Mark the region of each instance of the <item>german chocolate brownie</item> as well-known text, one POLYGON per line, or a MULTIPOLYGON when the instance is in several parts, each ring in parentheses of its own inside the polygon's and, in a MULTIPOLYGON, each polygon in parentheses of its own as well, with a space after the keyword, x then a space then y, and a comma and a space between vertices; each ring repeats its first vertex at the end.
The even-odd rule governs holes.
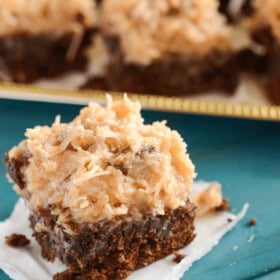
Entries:
POLYGON ((278 77, 277 70, 278 53, 277 49, 278 41, 276 33, 277 33, 277 16, 275 16, 279 10, 279 3, 273 0, 264 2, 260 0, 220 0, 220 4, 219 9, 221 13, 225 14, 230 25, 237 27, 242 30, 251 41, 251 43, 248 47, 241 50, 236 54, 235 58, 238 64, 237 71, 240 73, 254 75, 260 84, 264 83, 265 91, 273 103, 277 105, 278 77))
POLYGON ((19 82, 29 82, 42 77, 53 77, 70 70, 80 70, 85 69, 87 60, 85 52, 85 48, 91 43, 91 35, 94 30, 94 1, 90 0, 73 0, 67 1, 67 6, 63 1, 51 0, 26 1, 22 0, 5 0, 0 3, 1 16, 0 23, 0 80, 5 80, 19 82))
POLYGON ((262 78, 264 82, 265 89, 268 96, 273 104, 280 104, 280 70, 279 66, 280 48, 280 21, 279 17, 280 9, 279 1, 275 0, 269 0, 264 2, 260 0, 256 0, 251 2, 254 9, 254 14, 245 21, 244 25, 248 33, 251 34, 252 39, 261 47, 264 54, 267 60, 264 74, 262 78))
MULTIPOLYGON (((10 178, 15 184, 14 189, 25 201, 30 210, 30 222, 34 235, 42 249, 42 256, 50 261, 58 258, 67 265, 68 270, 55 276, 55 279, 108 279, 124 279, 135 269, 145 266, 189 244, 195 236, 194 227, 195 207, 191 198, 191 189, 194 176, 194 167, 187 153, 186 145, 179 134, 167 127, 165 122, 155 122, 146 126, 140 114, 140 104, 126 99, 114 102, 109 98, 107 108, 94 103, 81 110, 80 114, 71 123, 61 123, 58 116, 51 127, 39 126, 27 130, 25 139, 5 156, 5 160, 10 178)), ((217 186, 211 193, 209 208, 214 203, 217 207, 221 202, 221 196, 217 186)))
POLYGON ((100 27, 108 47, 110 59, 106 74, 106 78, 110 89, 123 91, 168 94, 168 95, 182 95, 192 93, 215 90, 229 92, 234 90, 238 82, 237 66, 233 55, 235 51, 231 41, 231 32, 226 22, 225 17, 218 12, 218 2, 214 0, 201 1, 197 0, 191 1, 154 1, 148 0, 140 1, 121 1, 103 0, 100 9, 100 27))
MULTIPOLYGON (((277 1, 271 0, 266 3, 264 8, 262 1, 254 0, 241 0, 173 1, 122 1, 102 0, 100 6, 100 29, 104 36, 110 57, 104 80, 105 88, 117 91, 123 91, 162 94, 175 96, 193 93, 217 91, 229 93, 233 92, 243 75, 253 75, 259 81, 266 80, 266 87, 274 102, 277 94, 278 74, 276 74, 277 48, 271 46, 271 39, 278 42, 277 35, 270 36, 277 30, 277 17, 273 16, 279 8, 277 1)), ((100 85, 94 79, 87 85, 100 85)))

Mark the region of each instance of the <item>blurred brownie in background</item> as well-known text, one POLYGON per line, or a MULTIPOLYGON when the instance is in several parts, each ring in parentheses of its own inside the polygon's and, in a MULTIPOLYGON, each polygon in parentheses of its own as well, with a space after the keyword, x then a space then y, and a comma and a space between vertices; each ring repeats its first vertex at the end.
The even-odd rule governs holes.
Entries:
POLYGON ((100 29, 108 46, 110 58, 106 76, 109 87, 113 90, 136 92, 157 93, 169 95, 180 95, 205 91, 218 90, 232 93, 237 84, 237 77, 236 64, 233 58, 234 48, 231 41, 231 32, 226 23, 226 18, 218 12, 218 2, 214 0, 201 1, 197 0, 191 1, 152 1, 148 0, 138 1, 134 0, 126 1, 103 0, 101 7, 100 29))
POLYGON ((237 70, 241 75, 245 74, 253 75, 257 75, 258 80, 262 75, 266 74, 268 66, 268 56, 266 51, 262 44, 255 38, 263 36, 263 30, 254 30, 253 33, 248 26, 248 22, 252 21, 256 14, 256 6, 254 0, 219 0, 219 11, 227 17, 227 21, 233 32, 233 41, 247 41, 247 44, 243 45, 235 55, 236 59, 238 65, 237 70))
POLYGON ((233 25, 240 26, 250 39, 252 41, 251 48, 242 50, 239 54, 239 66, 238 68, 239 72, 244 72, 257 75, 264 87, 265 92, 273 104, 280 104, 280 21, 280 4, 278 0, 270 0, 266 1, 258 0, 220 0, 219 10, 227 17, 229 24, 233 25))
POLYGON ((34 1, 14 0, 2 0, 0 6, 0 80, 5 80, 19 82, 29 82, 41 77, 51 77, 56 76, 68 70, 75 69, 83 69, 86 65, 86 59, 84 50, 86 45, 90 44, 90 34, 92 33, 95 19, 94 12, 94 1, 90 0, 68 0, 67 2, 55 0, 38 0, 34 1))
POLYGON ((273 104, 280 104, 280 4, 278 0, 266 0, 268 1, 254 0, 254 6, 255 12, 253 17, 247 20, 246 26, 249 31, 252 35, 253 39, 260 45, 261 45, 268 59, 267 71, 263 77, 266 91, 270 99, 273 104))

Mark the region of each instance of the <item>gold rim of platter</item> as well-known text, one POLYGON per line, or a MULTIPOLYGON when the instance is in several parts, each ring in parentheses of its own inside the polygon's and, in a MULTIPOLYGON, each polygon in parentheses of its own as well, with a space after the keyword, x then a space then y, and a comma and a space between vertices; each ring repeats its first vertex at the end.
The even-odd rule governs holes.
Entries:
MULTIPOLYGON (((234 104, 222 102, 197 100, 183 97, 169 97, 157 95, 139 94, 127 94, 133 100, 138 100, 142 105, 146 109, 186 113, 205 115, 251 119, 275 121, 280 121, 280 106, 260 105, 234 104)), ((106 98, 106 93, 112 95, 114 99, 119 99, 123 97, 123 93, 117 92, 109 92, 98 90, 72 90, 54 89, 42 88, 37 86, 9 83, 0 83, 0 98, 40 101, 76 104, 86 104, 91 101, 97 101, 104 102, 106 98)))

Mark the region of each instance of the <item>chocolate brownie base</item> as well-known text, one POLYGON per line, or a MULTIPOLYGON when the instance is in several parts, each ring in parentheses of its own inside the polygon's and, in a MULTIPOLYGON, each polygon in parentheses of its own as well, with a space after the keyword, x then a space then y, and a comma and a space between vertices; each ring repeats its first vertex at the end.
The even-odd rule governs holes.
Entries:
POLYGON ((122 216, 118 217, 113 220, 108 220, 96 223, 86 223, 82 224, 72 223, 68 223, 75 234, 66 233, 61 226, 57 225, 57 216, 52 215, 49 209, 38 212, 30 215, 31 226, 34 230, 34 235, 41 247, 42 251, 42 256, 52 262, 57 257, 68 266, 68 270, 55 276, 55 279, 86 279, 125 279, 130 273, 133 270, 147 265, 170 254, 175 251, 189 244, 195 238, 194 227, 195 206, 189 201, 186 206, 178 208, 174 210, 166 210, 165 215, 156 215, 158 216, 147 215, 141 220, 134 220, 130 217, 126 216, 122 216), (35 230, 37 222, 47 229, 39 232, 35 230))
POLYGON ((202 58, 197 58, 185 55, 174 55, 164 59, 152 62, 150 65, 144 66, 136 64, 126 64, 123 58, 123 54, 117 39, 113 38, 105 38, 111 55, 106 77, 109 88, 115 91, 120 91, 137 92, 177 96, 201 92, 208 92, 214 90, 229 92, 233 92, 237 84, 238 80, 236 68, 236 63, 231 53, 226 53, 214 51, 206 57, 202 58))
POLYGON ((268 97, 271 103, 275 105, 280 105, 280 45, 274 47, 270 55, 268 72, 267 76, 265 80, 265 89, 268 97))
POLYGON ((95 77, 91 78, 90 79, 86 81, 86 83, 81 86, 80 85, 80 89, 91 89, 98 90, 109 91, 110 89, 105 78, 100 76, 99 77, 95 77))
POLYGON ((8 80, 16 82, 29 82, 42 77, 54 77, 64 72, 75 69, 76 70, 81 70, 85 68, 87 64, 87 59, 84 50, 86 46, 90 44, 91 38, 92 30, 87 30, 84 34, 73 58, 67 58, 67 52, 72 42, 74 34, 70 33, 64 35, 60 37, 56 37, 49 34, 44 34, 34 35, 23 33, 25 34, 16 34, 0 38, 0 80, 8 80))

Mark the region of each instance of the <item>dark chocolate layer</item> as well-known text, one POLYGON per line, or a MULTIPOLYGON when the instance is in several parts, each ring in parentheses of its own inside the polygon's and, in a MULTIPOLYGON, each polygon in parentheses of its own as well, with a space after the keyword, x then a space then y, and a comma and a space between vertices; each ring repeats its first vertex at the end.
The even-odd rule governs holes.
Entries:
POLYGON ((43 232, 36 232, 35 229, 33 234, 42 248, 42 253, 43 257, 51 261, 57 257, 68 266, 68 270, 55 276, 55 279, 124 279, 129 275, 132 270, 145 266, 153 262, 166 256, 190 243, 195 238, 194 229, 194 224, 195 208, 193 204, 188 202, 186 207, 181 207, 174 210, 166 210, 166 214, 157 216, 147 215, 141 220, 134 220, 130 217, 125 216, 121 216, 112 220, 108 220, 97 223, 87 223, 81 224, 71 223, 70 225, 76 234, 72 235, 65 232, 62 227, 57 225, 57 216, 51 215, 50 210, 40 211, 40 213, 33 213, 30 217, 31 225, 34 230, 37 221, 45 226, 50 230, 43 232))
POLYGON ((146 93, 159 94, 176 96, 200 92, 208 92, 212 90, 219 90, 227 92, 231 92, 235 89, 238 80, 237 77, 236 64, 231 53, 226 53, 215 51, 203 58, 192 57, 188 55, 175 55, 167 57, 164 59, 152 62, 150 65, 144 66, 124 63, 123 54, 117 39, 107 37, 107 41, 111 55, 111 59, 107 71, 107 80, 110 89, 116 91, 141 92, 146 93))
POLYGON ((73 59, 67 59, 66 55, 73 38, 74 34, 69 33, 57 38, 51 34, 45 34, 33 35, 25 33, 23 34, 15 34, 0 38, 0 80, 10 80, 16 82, 29 82, 42 77, 54 77, 64 72, 75 69, 76 70, 81 70, 85 68, 87 60, 84 52, 84 48, 89 45, 91 36, 92 30, 88 30, 84 35, 79 46, 76 54, 73 59))

